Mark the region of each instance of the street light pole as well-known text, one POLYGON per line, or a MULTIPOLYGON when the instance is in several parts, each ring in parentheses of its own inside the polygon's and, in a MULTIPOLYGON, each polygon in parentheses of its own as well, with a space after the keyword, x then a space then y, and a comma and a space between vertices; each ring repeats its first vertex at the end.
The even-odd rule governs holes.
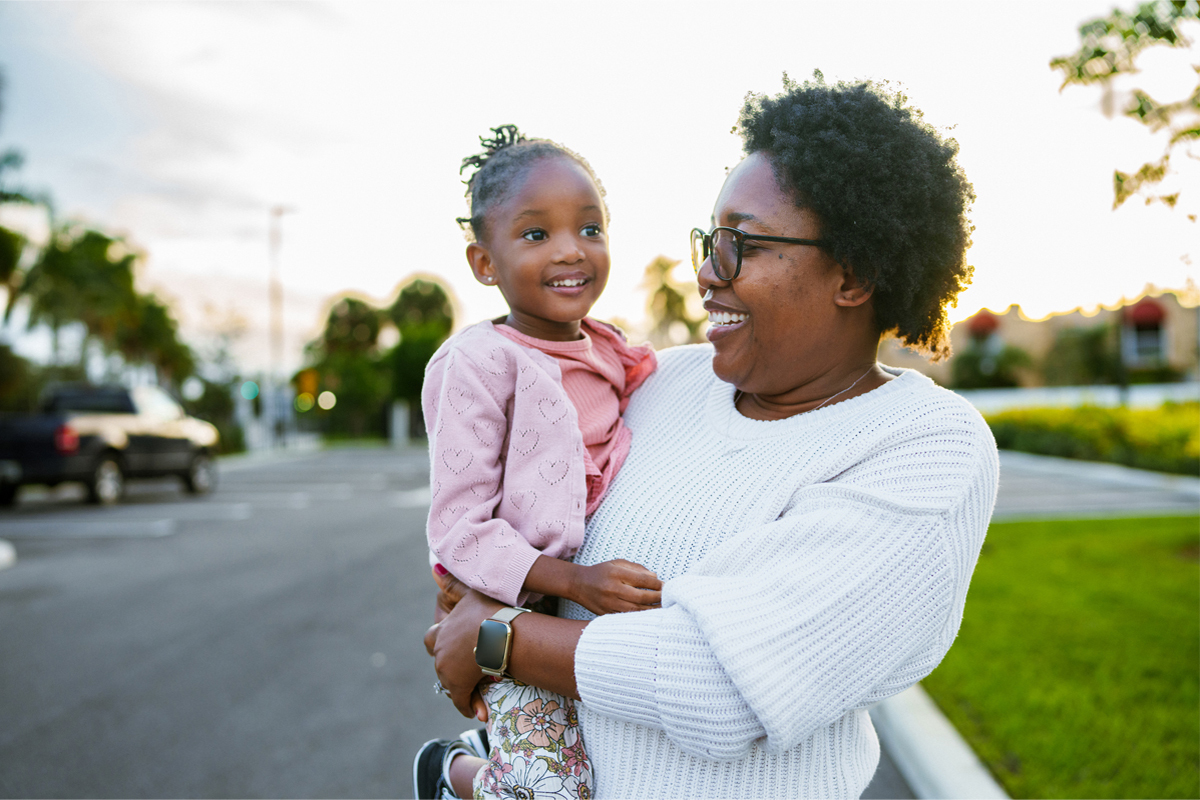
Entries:
POLYGON ((283 382, 281 378, 284 340, 283 319, 283 287, 280 275, 280 263, 279 256, 282 240, 281 220, 283 215, 292 212, 292 208, 276 205, 269 210, 269 244, 270 262, 269 293, 269 372, 268 376, 269 394, 263 407, 267 412, 271 443, 276 447, 280 442, 284 415, 282 408, 278 407, 283 382))

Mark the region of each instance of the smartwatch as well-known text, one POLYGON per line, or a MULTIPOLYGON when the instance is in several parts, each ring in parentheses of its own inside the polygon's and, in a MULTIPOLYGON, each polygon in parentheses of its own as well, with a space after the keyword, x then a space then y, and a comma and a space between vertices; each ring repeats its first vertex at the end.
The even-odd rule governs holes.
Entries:
POLYGON ((476 663, 485 674, 497 677, 503 677, 508 666, 512 643, 512 630, 511 621, 521 613, 527 613, 529 609, 510 607, 505 607, 481 623, 478 635, 477 645, 474 651, 476 663))

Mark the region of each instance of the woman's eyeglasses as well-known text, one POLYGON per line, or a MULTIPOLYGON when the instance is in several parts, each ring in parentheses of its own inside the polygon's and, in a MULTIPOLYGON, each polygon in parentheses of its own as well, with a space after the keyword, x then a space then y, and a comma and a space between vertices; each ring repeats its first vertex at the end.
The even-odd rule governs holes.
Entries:
POLYGON ((826 245, 826 240, 819 240, 747 234, 737 228, 718 226, 708 233, 698 228, 692 229, 690 236, 692 262, 694 270, 698 274, 704 261, 711 257, 713 270, 717 278, 723 281, 731 281, 738 277, 741 271, 744 244, 745 240, 778 242, 822 247, 826 245))

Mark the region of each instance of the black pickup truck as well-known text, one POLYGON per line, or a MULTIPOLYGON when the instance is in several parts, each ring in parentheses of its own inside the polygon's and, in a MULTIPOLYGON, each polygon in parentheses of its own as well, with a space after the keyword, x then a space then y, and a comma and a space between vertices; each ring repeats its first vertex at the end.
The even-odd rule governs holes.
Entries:
POLYGON ((0 506, 12 505, 22 484, 56 485, 70 480, 85 483, 90 503, 113 504, 123 496, 126 478, 178 475, 191 493, 206 493, 214 487, 216 478, 214 459, 219 437, 213 425, 191 417, 165 392, 151 385, 134 388, 68 384, 49 391, 42 399, 40 414, 0 416, 0 506))

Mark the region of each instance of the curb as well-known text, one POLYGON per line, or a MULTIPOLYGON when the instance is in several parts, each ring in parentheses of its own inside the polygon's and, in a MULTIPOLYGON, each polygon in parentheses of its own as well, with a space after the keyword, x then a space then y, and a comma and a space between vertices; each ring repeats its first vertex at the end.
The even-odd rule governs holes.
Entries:
POLYGON ((1009 797, 988 771, 964 739, 937 707, 920 685, 916 684, 903 692, 878 703, 870 709, 872 720, 891 758, 916 797, 922 800, 937 800, 943 798, 977 798, 983 800, 1001 800, 1009 797))
POLYGON ((0 539, 0 570, 6 569, 15 565, 17 559, 15 549, 11 543, 4 539, 0 539))

